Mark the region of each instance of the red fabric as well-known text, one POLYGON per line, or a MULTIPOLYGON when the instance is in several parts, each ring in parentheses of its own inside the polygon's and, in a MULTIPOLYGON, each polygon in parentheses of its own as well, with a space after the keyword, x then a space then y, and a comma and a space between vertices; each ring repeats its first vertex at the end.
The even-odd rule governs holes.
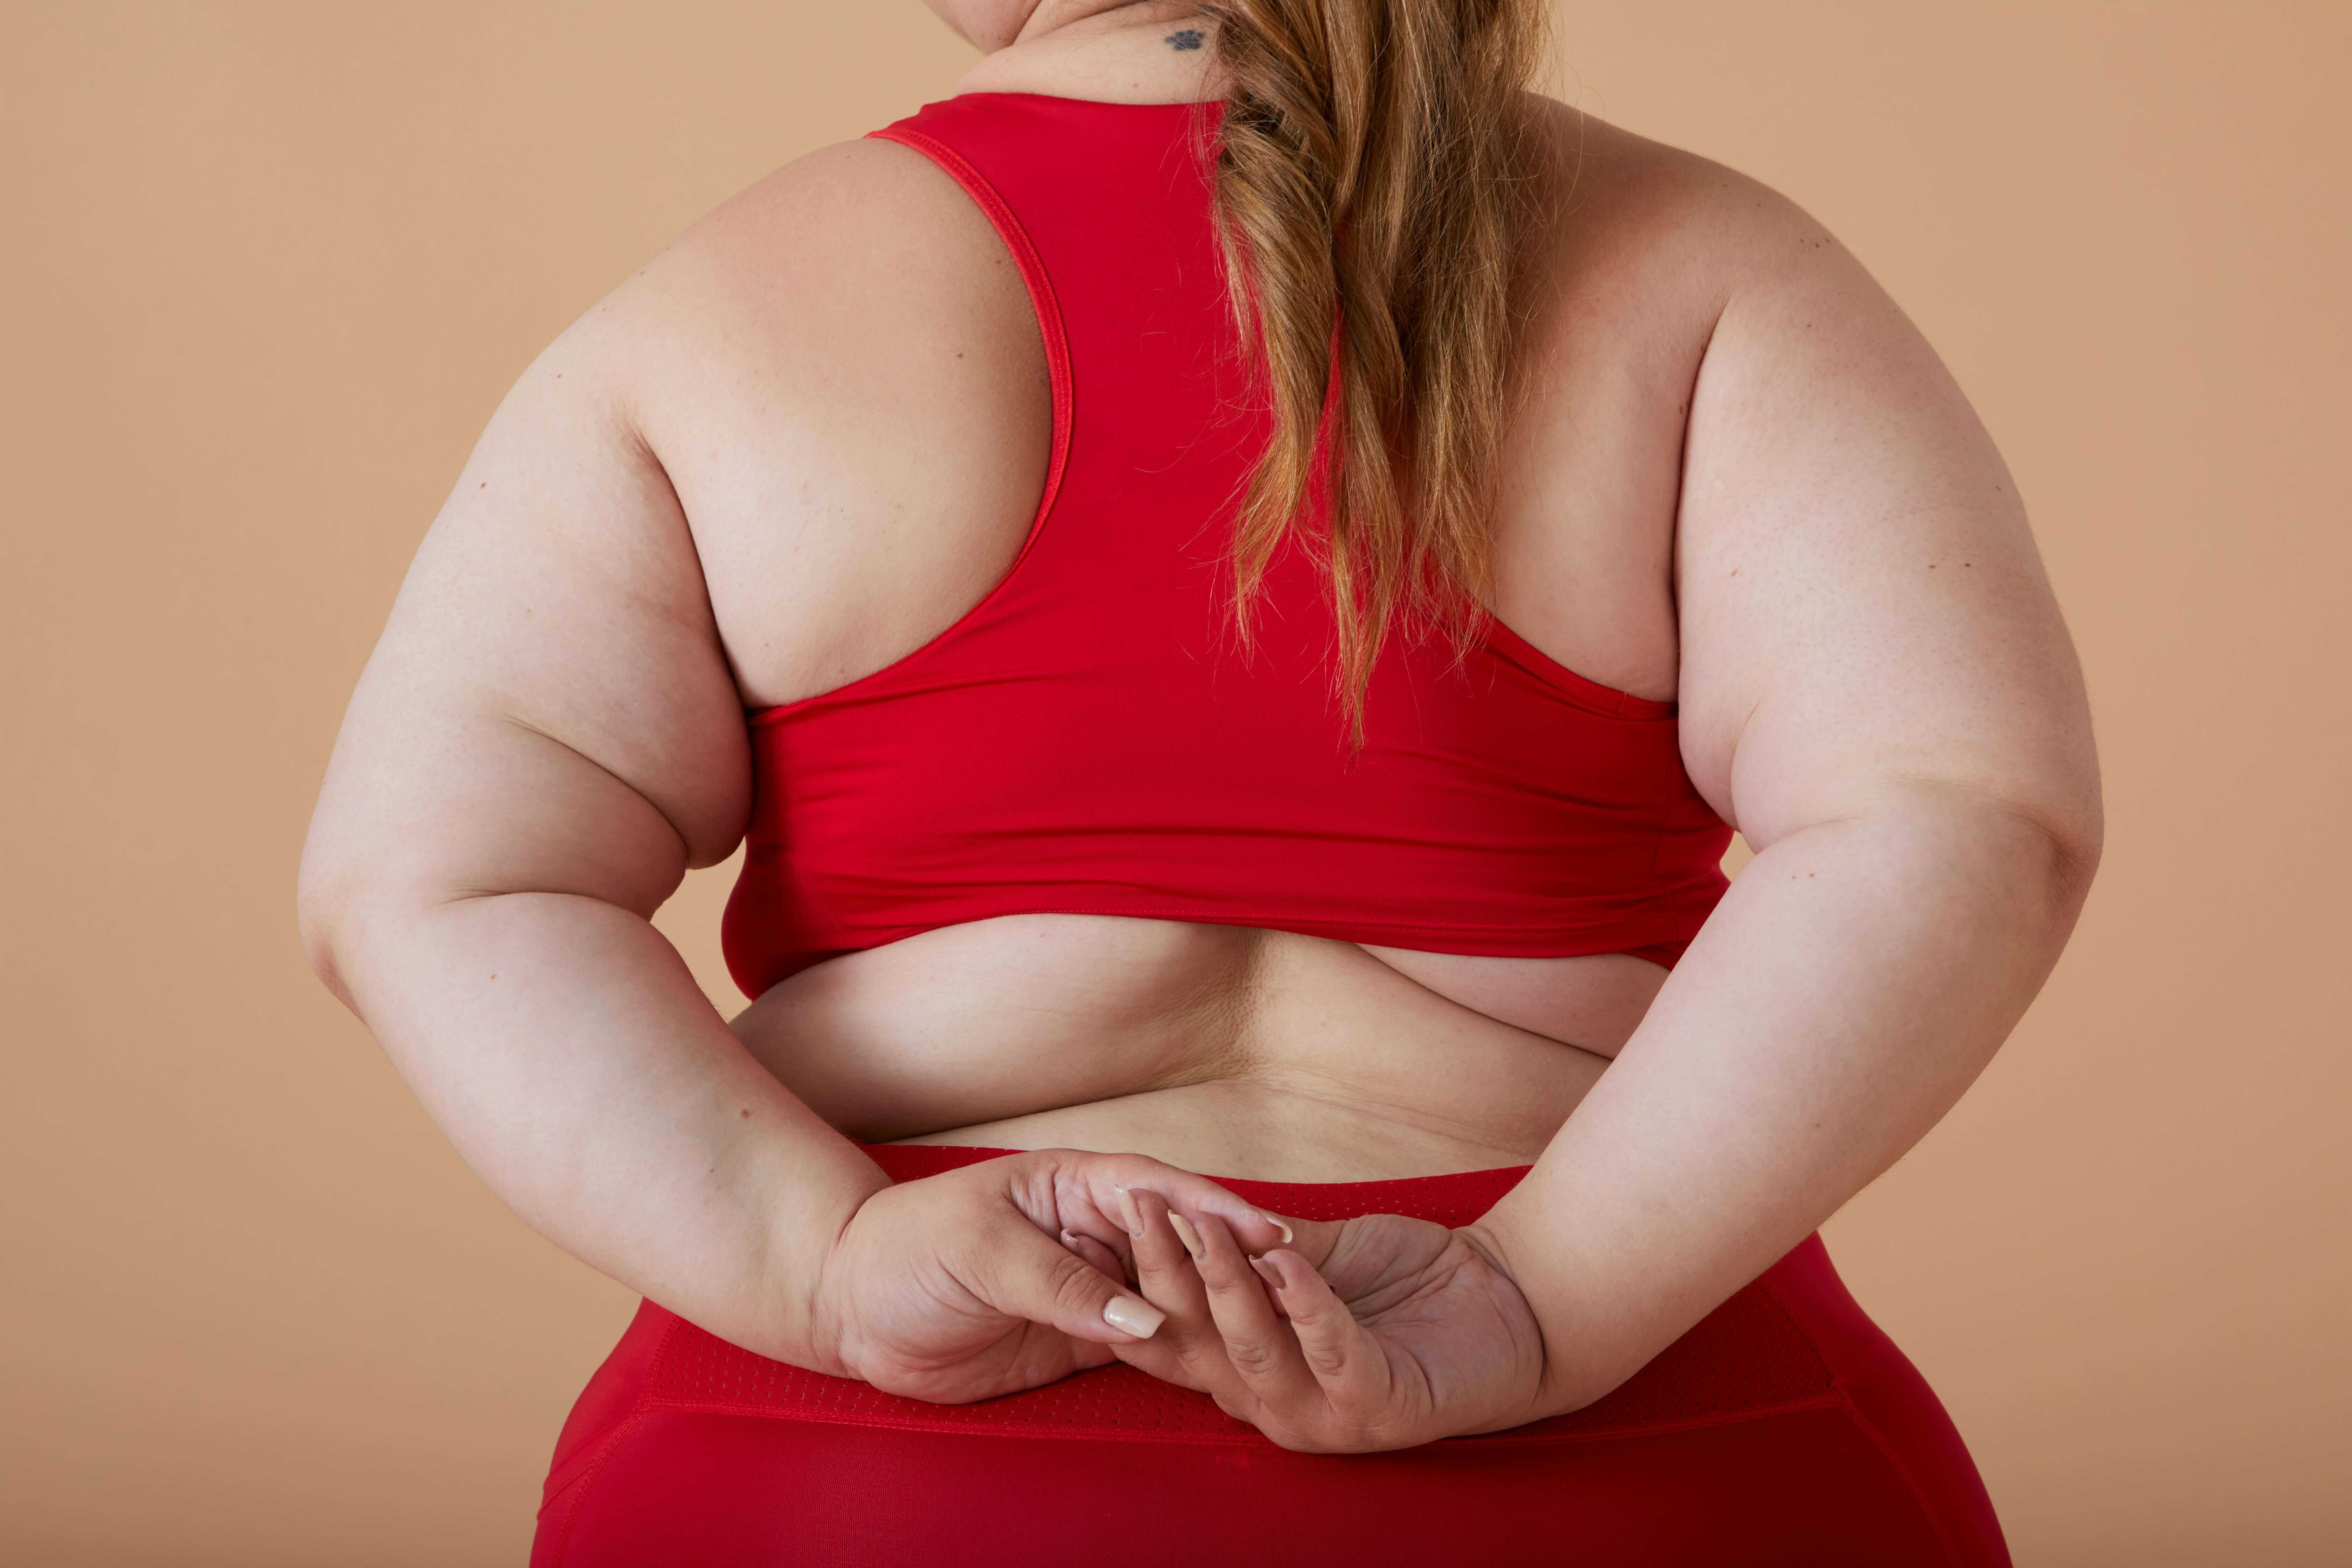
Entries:
POLYGON ((1444 639, 1393 638, 1372 675, 1364 751, 1351 761, 1330 681, 1331 618, 1312 561, 1294 549, 1273 563, 1249 651, 1233 637, 1222 574, 1239 485, 1270 426, 1248 399, 1215 250, 1201 152, 1213 110, 982 93, 935 104, 882 134, 929 156, 968 190, 1002 235, 1032 294, 1053 380, 1054 433, 1049 479, 1025 545, 1005 578, 953 627, 898 662, 827 694, 751 715, 757 791, 746 859, 723 931, 730 970, 750 996, 822 957, 995 915, 1058 910, 1249 925, 1432 951, 1521 957, 1631 951, 1670 963, 1721 896, 1727 829, 1696 794, 1682 766, 1673 709, 1582 679, 1497 624, 1458 668, 1444 639))
MULTIPOLYGON (((684 1563, 712 1568, 740 1564, 1273 1564, 1590 1563, 1634 1568, 1706 1564, 1999 1565, 2010 1562, 1991 1507, 1958 1434, 1925 1382, 1846 1294, 1816 1237, 1798 1247, 1598 1405, 1516 1430, 1381 1455, 1315 1456, 1283 1451, 1198 1395, 1117 1365, 978 1405, 936 1406, 774 1363, 727 1344, 647 1302, 581 1399, 558 1444, 531 1562, 535 1568, 684 1563)), ((1524 1168, 1338 1186, 1225 1182, 1248 1201, 1284 1214, 1327 1218, 1393 1211, 1459 1226, 1477 1217, 1525 1173, 1524 1168)), ((869 1151, 897 1180, 912 1180, 1004 1152, 887 1146, 869 1151)))

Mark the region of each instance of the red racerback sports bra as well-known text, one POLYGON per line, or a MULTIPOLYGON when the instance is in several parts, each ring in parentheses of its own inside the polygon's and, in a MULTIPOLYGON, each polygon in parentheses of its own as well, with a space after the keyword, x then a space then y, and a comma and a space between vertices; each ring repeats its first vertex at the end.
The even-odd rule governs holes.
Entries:
POLYGON ((1205 145, 1217 106, 1114 104, 1026 95, 972 94, 942 101, 878 133, 928 156, 967 191, 1000 233, 1029 289, 1052 376, 1053 436, 1045 492, 1015 564, 979 605, 915 653, 833 691, 750 715, 757 785, 743 869, 727 910, 722 940, 732 975, 751 997, 819 959, 989 917, 1050 910, 1252 926, 1416 950, 1526 958, 1628 952, 1671 965, 1722 894, 1728 830, 1695 791, 1681 763, 1673 706, 1606 689, 1563 668, 1496 622, 1459 666, 1446 640, 1391 637, 1370 680, 1363 751, 1351 757, 1330 678, 1331 616, 1311 557, 1286 547, 1268 573, 1249 650, 1234 635, 1221 572, 1242 480, 1271 426, 1247 399, 1212 226, 1205 145))

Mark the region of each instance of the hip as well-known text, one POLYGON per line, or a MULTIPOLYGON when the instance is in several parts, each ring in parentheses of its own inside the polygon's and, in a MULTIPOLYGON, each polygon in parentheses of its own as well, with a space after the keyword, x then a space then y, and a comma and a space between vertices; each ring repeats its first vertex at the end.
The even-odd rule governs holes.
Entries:
MULTIPOLYGON (((1304 1455, 1279 1448, 1201 1396, 1118 1364, 977 1405, 929 1405, 751 1355, 647 1303, 573 1411, 548 1479, 534 1568, 661 1560, 725 1563, 985 1563, 1172 1562, 1419 1563, 1475 1554, 1482 1562, 2005 1563, 1993 1511, 1958 1436, 1926 1383, 1847 1294, 1817 1237, 1797 1247, 1604 1400, 1567 1416, 1389 1454, 1304 1455)), ((1225 1183, 1254 1204, 1315 1218, 1393 1211, 1454 1226, 1474 1220, 1517 1182, 1519 1167, 1356 1184, 1225 1183)), ((878 1148, 875 1156, 900 1181, 991 1156, 992 1150, 878 1148)))

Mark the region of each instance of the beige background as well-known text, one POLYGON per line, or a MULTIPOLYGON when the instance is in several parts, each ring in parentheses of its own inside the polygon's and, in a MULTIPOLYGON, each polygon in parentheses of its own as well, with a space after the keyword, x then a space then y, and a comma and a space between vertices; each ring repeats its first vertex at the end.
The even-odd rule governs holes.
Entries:
MULTIPOLYGON (((363 1035, 307 976, 290 929, 291 872, 337 715, 415 542, 500 390, 545 339, 697 213, 783 159, 886 121, 949 87, 965 54, 912 0, 685 4, 6 4, 0 24, 0 686, 4 698, 5 1119, 0 1127, 0 1559, 12 1563, 519 1563, 544 1457, 570 1398, 626 1317, 631 1300, 522 1228, 458 1165, 363 1035)), ((2345 431, 2352 426, 2350 7, 2338 4, 1752 5, 1726 0, 1578 0, 1562 11, 1564 89, 1606 117, 1738 164, 1807 203, 1875 268, 1952 362, 2014 464, 2087 662, 2108 769, 2112 849, 2080 935, 2044 997, 1977 1090, 1925 1145, 1833 1222, 1831 1241, 1856 1291, 1938 1385, 1979 1456, 2022 1563, 2283 1564, 2352 1561, 2352 1179, 2347 1179, 2347 720, 2345 431)), ((663 916, 708 976, 723 878, 706 873, 663 916)))

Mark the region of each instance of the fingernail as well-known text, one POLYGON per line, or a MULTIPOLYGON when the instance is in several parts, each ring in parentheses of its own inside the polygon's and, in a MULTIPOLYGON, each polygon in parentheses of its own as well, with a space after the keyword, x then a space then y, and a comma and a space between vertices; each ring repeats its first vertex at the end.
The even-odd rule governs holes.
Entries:
POLYGON ((1273 1226, 1279 1234, 1283 1244, 1289 1245, 1296 1240, 1291 1227, 1283 1220, 1258 1211, 1252 1211, 1258 1219, 1273 1226))
POLYGON ((1120 1296, 1113 1298, 1103 1310, 1103 1318, 1109 1326, 1139 1339, 1150 1339, 1165 1321, 1165 1314, 1147 1302, 1132 1297, 1120 1296))
POLYGON ((1123 1221, 1131 1237, 1140 1238, 1144 1233, 1145 1226, 1139 1205, 1131 1193, 1123 1186, 1116 1186, 1114 1190, 1121 1211, 1123 1221))
POLYGON ((1270 1263, 1264 1256, 1249 1258, 1252 1266, 1265 1279, 1278 1290, 1286 1289, 1286 1281, 1277 1268, 1270 1263))
POLYGON ((1204 1260, 1204 1245, 1197 1230, 1186 1217, 1172 1209, 1168 1212, 1169 1222, 1181 1241, 1196 1262, 1204 1260))

